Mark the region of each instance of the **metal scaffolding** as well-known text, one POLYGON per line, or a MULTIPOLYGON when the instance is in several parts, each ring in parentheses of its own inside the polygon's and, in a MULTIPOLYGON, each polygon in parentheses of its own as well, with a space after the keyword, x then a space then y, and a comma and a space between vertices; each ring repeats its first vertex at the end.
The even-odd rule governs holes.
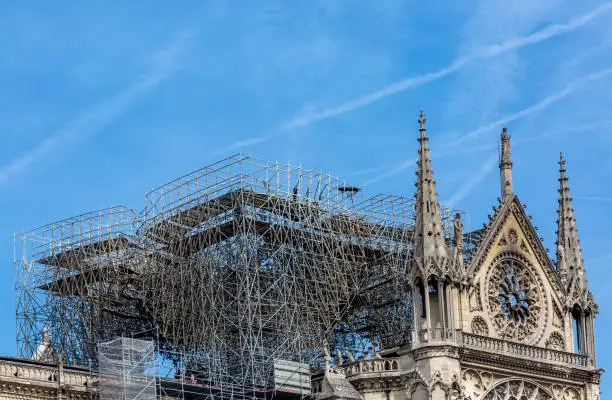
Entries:
POLYGON ((96 344, 133 331, 144 329, 141 318, 143 303, 136 293, 135 277, 141 265, 138 261, 137 238, 133 235, 137 216, 132 210, 122 207, 113 207, 52 223, 22 234, 16 256, 17 328, 17 343, 20 355, 29 358, 40 343, 40 333, 43 328, 47 328, 52 339, 53 349, 64 357, 71 364, 89 366, 96 357, 96 344))
POLYGON ((156 400, 155 354, 155 347, 154 342, 122 337, 119 337, 111 341, 98 344, 98 359, 99 363, 98 374, 100 400, 156 400))
MULTIPOLYGON (((302 372, 305 364, 317 369, 321 365, 323 345, 327 342, 332 352, 357 357, 369 351, 407 343, 411 320, 411 300, 406 270, 413 242, 414 206, 412 199, 385 195, 364 198, 360 190, 329 174, 238 155, 191 173, 147 193, 144 209, 139 215, 121 206, 54 223, 21 235, 21 253, 16 256, 18 297, 17 332, 20 355, 28 357, 35 352, 41 329, 49 327, 54 349, 72 363, 97 367, 96 344, 120 336, 155 340, 158 360, 164 360, 164 373, 171 379, 178 379, 177 388, 189 387, 202 395, 232 398, 261 397, 280 391, 302 395, 307 393, 303 386, 291 389, 276 382, 281 367, 283 377, 289 365, 302 372)), ((452 226, 453 209, 442 211, 448 243, 454 242, 452 226)))

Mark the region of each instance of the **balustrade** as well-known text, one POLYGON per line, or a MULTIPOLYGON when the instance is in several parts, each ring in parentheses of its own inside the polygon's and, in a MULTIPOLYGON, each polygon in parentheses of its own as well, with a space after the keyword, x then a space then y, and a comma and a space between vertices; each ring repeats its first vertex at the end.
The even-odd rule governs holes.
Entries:
POLYGON ((413 330, 412 341, 413 344, 427 342, 457 342, 460 338, 461 331, 456 329, 434 328, 429 329, 424 329, 414 332, 413 330))
MULTIPOLYGON (((35 365, 23 363, 14 360, 0 359, 0 380, 5 379, 22 379, 34 382, 49 383, 53 383, 57 384, 60 378, 60 372, 58 366, 39 365, 35 365)), ((68 369, 63 369, 61 376, 61 383, 78 387, 83 387, 88 385, 89 379, 89 375, 87 371, 80 372, 68 369)))
POLYGON ((520 343, 486 337, 467 333, 463 333, 463 343, 466 347, 513 355, 525 358, 548 361, 584 367, 592 366, 592 362, 589 356, 579 354, 566 352, 552 349, 528 345, 520 343))
POLYGON ((347 377, 367 373, 381 373, 395 371, 399 371, 399 358, 386 358, 384 359, 376 359, 358 360, 350 363, 345 366, 345 373, 347 377))

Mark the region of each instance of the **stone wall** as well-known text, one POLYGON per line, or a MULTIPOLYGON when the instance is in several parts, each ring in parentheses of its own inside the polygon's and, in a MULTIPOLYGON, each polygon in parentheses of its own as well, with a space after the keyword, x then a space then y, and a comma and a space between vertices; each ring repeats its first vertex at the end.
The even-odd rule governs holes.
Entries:
POLYGON ((0 400, 9 399, 59 399, 82 400, 95 398, 95 392, 92 385, 95 381, 87 370, 79 368, 68 367, 9 357, 0 357, 0 400))

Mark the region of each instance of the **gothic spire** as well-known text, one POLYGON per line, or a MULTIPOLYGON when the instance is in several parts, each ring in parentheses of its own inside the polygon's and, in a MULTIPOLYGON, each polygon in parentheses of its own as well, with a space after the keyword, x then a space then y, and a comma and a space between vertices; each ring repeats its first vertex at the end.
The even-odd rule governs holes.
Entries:
POLYGON ((501 153, 499 166, 500 170, 501 187, 502 199, 506 198, 513 193, 512 176, 512 168, 513 164, 510 160, 510 137, 507 133, 507 129, 508 128, 504 127, 501 134, 501 153))
POLYGON ((583 262, 580 244, 578 237, 574 212, 572 205, 572 199, 569 192, 568 177, 566 176, 565 161, 561 152, 559 164, 560 166, 559 190, 559 196, 558 200, 559 206, 558 212, 557 249, 557 270, 563 283, 568 287, 575 281, 586 289, 586 282, 583 262))
POLYGON ((428 264, 429 260, 433 258, 440 265, 443 259, 447 258, 447 251, 444 238, 440 210, 429 152, 428 141, 425 125, 426 120, 423 112, 421 109, 418 122, 419 124, 419 145, 417 167, 417 176, 415 238, 416 236, 415 257, 425 264, 428 264))

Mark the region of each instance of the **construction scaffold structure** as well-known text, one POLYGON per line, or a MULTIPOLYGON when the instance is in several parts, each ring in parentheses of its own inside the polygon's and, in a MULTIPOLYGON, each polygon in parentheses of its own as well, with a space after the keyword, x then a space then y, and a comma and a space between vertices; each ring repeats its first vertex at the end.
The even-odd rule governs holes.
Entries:
MULTIPOLYGON (((42 329, 48 327, 54 351, 68 363, 95 369, 104 367, 97 345, 120 337, 154 341, 158 375, 164 375, 172 396, 181 397, 189 387, 198 397, 255 398, 283 394, 305 395, 310 385, 302 381, 309 368, 321 369, 324 347, 347 358, 361 357, 374 351, 407 343, 410 339, 412 300, 407 270, 414 240, 414 200, 386 194, 365 198, 360 189, 330 175, 285 164, 267 162, 245 155, 236 155, 184 176, 147 193, 143 212, 137 213, 125 207, 113 207, 43 226, 19 236, 16 257, 18 305, 17 314, 17 336, 19 355, 29 357, 36 351, 42 329)), ((452 225, 456 210, 442 209, 447 244, 455 243, 452 225)))
POLYGON ((154 342, 129 338, 119 337, 111 341, 98 344, 98 370, 99 396, 100 400, 148 400, 156 398, 156 387, 154 342))

